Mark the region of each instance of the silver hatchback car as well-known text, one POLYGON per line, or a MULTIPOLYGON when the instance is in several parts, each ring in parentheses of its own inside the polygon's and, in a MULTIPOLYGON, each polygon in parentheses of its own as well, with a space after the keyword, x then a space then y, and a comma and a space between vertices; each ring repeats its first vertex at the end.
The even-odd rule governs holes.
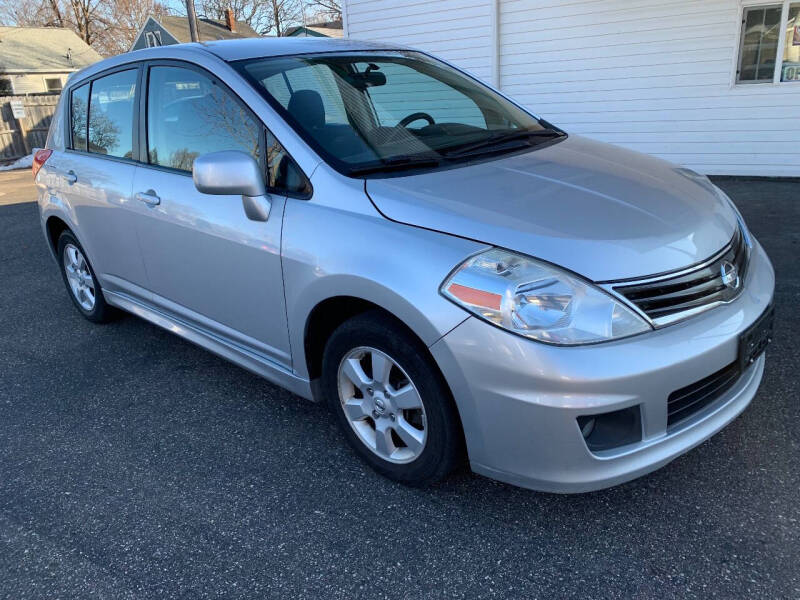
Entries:
POLYGON ((382 475, 417 485, 440 479, 466 458, 475 472, 524 487, 554 492, 580 492, 614 485, 656 469, 710 437, 741 413, 755 395, 764 371, 764 349, 771 337, 774 271, 727 195, 703 176, 660 160, 565 133, 469 75, 422 52, 376 44, 315 39, 256 39, 150 48, 103 61, 69 78, 44 148, 33 162, 42 227, 75 306, 89 320, 102 323, 124 310, 164 327, 305 398, 327 401, 353 449, 382 475))

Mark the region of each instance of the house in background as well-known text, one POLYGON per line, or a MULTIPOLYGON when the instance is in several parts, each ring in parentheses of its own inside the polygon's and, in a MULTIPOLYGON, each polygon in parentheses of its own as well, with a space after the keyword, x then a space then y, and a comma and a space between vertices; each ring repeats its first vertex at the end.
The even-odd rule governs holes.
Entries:
POLYGON ((288 37, 324 37, 339 38, 343 37, 343 24, 341 20, 315 23, 302 26, 297 26, 289 28, 284 36, 288 37))
MULTIPOLYGON (((130 51, 150 47, 192 42, 187 17, 167 16, 157 19, 151 16, 144 25, 131 46, 130 51)), ((227 9, 224 21, 205 18, 197 18, 197 24, 199 39, 202 42, 221 40, 260 37, 259 34, 246 23, 235 20, 232 11, 227 9)))
POLYGON ((72 31, 63 28, 13 27, 0 27, 0 95, 20 95, 51 92, 60 92, 69 74, 101 60, 101 56, 72 31))
POLYGON ((344 32, 347 37, 408 45, 435 53, 492 84, 537 114, 568 131, 654 155, 707 174, 800 176, 800 0, 552 0, 543 3, 532 0, 441 0, 434 2, 405 2, 401 0, 343 0, 344 32))

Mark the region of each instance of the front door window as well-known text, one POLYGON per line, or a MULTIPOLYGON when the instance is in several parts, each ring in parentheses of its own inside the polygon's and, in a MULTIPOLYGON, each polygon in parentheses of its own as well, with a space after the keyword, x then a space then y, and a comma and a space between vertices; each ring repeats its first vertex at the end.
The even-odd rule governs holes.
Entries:
POLYGON ((190 172, 195 158, 206 153, 227 150, 239 150, 250 154, 259 160, 259 137, 260 128, 249 112, 224 89, 209 77, 195 70, 177 67, 157 66, 150 69, 147 109, 148 151, 148 161, 152 164, 190 172))

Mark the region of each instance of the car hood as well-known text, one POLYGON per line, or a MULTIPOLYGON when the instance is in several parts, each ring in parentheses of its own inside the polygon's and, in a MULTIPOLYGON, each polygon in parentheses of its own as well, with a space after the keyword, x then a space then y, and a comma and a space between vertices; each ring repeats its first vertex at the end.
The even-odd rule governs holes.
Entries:
POLYGON ((386 217, 399 222, 456 235, 517 251, 560 265, 596 282, 639 277, 683 268, 710 257, 729 242, 738 223, 731 206, 710 187, 668 162, 614 146, 571 135, 561 142, 527 153, 457 168, 410 176, 367 180, 366 190, 375 205, 386 217))

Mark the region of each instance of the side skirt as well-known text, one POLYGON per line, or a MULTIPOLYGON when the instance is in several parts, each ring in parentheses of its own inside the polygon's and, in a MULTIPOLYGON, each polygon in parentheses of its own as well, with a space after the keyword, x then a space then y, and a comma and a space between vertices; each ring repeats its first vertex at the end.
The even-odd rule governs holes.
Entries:
POLYGON ((310 400, 314 400, 310 382, 297 376, 289 370, 259 353, 200 328, 168 315, 123 293, 104 290, 104 297, 108 303, 161 327, 239 366, 248 370, 293 393, 310 400))

